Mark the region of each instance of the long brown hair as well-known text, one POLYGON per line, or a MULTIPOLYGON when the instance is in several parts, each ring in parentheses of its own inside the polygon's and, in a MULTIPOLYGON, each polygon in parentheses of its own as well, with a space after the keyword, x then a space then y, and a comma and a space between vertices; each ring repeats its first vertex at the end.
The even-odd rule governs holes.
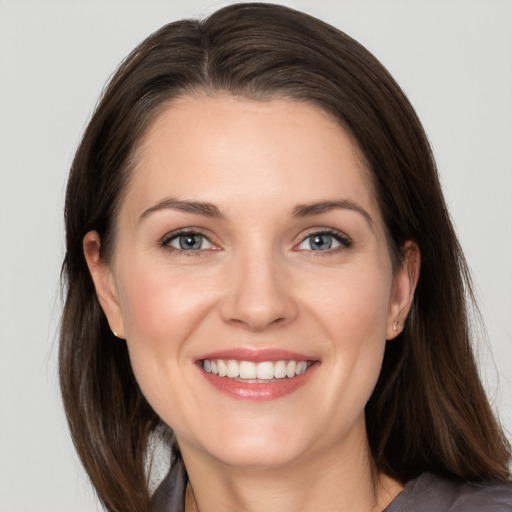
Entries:
POLYGON ((116 212, 131 171, 131 157, 150 123, 173 97, 197 91, 224 92, 247 98, 284 97, 313 104, 330 113, 352 135, 366 161, 387 230, 389 250, 395 265, 401 265, 401 248, 408 239, 416 242, 422 253, 422 267, 412 310, 399 337, 387 345, 381 376, 366 409, 368 436, 376 467, 403 482, 427 470, 466 480, 509 479, 510 448, 494 417, 481 384, 471 349, 468 310, 473 301, 467 268, 444 202, 430 146, 415 112, 397 84, 374 56, 345 34, 316 19, 285 7, 268 4, 239 4, 223 8, 203 21, 187 20, 172 23, 155 32, 129 55, 110 81, 80 143, 70 172, 65 207, 67 249, 63 269, 66 298, 62 322, 59 359, 61 389, 74 444, 102 502, 110 511, 141 512, 150 508, 146 466, 149 440, 162 424, 141 393, 133 374, 125 343, 113 337, 101 309, 83 255, 82 240, 87 231, 96 230, 102 239, 102 258, 109 261, 115 236, 116 212))

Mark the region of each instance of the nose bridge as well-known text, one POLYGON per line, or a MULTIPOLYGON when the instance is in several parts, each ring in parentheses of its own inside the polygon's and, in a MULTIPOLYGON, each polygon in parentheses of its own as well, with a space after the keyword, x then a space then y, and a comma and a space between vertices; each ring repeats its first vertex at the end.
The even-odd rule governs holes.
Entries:
POLYGON ((262 248, 260 243, 257 248, 253 246, 246 246, 244 250, 237 251, 233 258, 227 295, 224 300, 222 311, 222 316, 226 321, 243 325, 252 330, 261 330, 273 324, 282 324, 292 319, 296 313, 296 307, 287 282, 288 278, 285 266, 280 255, 267 246, 262 248))

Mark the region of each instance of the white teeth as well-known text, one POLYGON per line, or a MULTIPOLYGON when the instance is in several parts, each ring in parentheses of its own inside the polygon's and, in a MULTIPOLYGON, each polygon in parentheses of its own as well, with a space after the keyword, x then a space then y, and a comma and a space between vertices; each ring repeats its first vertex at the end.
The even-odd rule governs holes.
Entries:
POLYGON ((287 377, 292 378, 294 375, 295 377, 296 362, 294 361, 288 361, 286 371, 287 377))
POLYGON ((292 360, 288 361, 283 360, 275 361, 266 361, 257 363, 249 361, 226 360, 218 359, 213 360, 205 359, 203 362, 203 368, 206 372, 214 374, 220 377, 237 378, 248 380, 269 381, 275 379, 292 378, 300 375, 306 372, 311 364, 306 361, 296 361, 292 360))
POLYGON ((257 378, 263 380, 269 380, 274 378, 274 366, 272 362, 261 362, 256 365, 257 378))
POLYGON ((256 379, 257 372, 256 369, 256 364, 253 362, 245 361, 241 361, 239 366, 240 366, 239 376, 243 379, 256 379))
POLYGON ((218 375, 221 377, 225 377, 227 373, 227 369, 226 365, 223 360, 219 360, 217 361, 218 375))
POLYGON ((284 361, 277 361, 274 366, 274 377, 278 379, 286 377, 286 362, 284 361))
POLYGON ((307 370, 307 363, 304 361, 302 361, 298 363, 297 364, 295 372, 297 376, 303 373, 307 370))
POLYGON ((229 360, 227 363, 227 369, 226 373, 227 377, 232 378, 234 378, 239 377, 240 369, 239 371, 239 366, 237 362, 233 360, 229 360))

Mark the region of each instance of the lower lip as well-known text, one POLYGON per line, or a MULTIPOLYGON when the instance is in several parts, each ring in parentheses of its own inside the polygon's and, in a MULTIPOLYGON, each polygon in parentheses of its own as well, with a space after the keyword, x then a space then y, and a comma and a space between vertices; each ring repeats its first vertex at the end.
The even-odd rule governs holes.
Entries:
POLYGON ((291 378, 285 378, 266 383, 254 383, 240 382, 231 378, 218 376, 207 372, 200 368, 201 372, 207 381, 218 390, 233 398, 240 400, 255 401, 268 401, 284 397, 294 392, 306 384, 312 376, 317 366, 316 362, 310 366, 306 372, 298 376, 291 378))

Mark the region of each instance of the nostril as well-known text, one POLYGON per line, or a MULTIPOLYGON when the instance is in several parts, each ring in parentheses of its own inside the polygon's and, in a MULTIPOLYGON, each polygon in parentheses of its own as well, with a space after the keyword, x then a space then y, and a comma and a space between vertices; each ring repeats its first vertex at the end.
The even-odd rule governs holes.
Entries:
POLYGON ((252 331, 259 331, 267 328, 280 326, 286 324, 290 319, 289 317, 281 316, 274 318, 264 315, 251 315, 245 314, 237 317, 235 316, 229 317, 224 319, 226 322, 234 326, 243 327, 252 331))

